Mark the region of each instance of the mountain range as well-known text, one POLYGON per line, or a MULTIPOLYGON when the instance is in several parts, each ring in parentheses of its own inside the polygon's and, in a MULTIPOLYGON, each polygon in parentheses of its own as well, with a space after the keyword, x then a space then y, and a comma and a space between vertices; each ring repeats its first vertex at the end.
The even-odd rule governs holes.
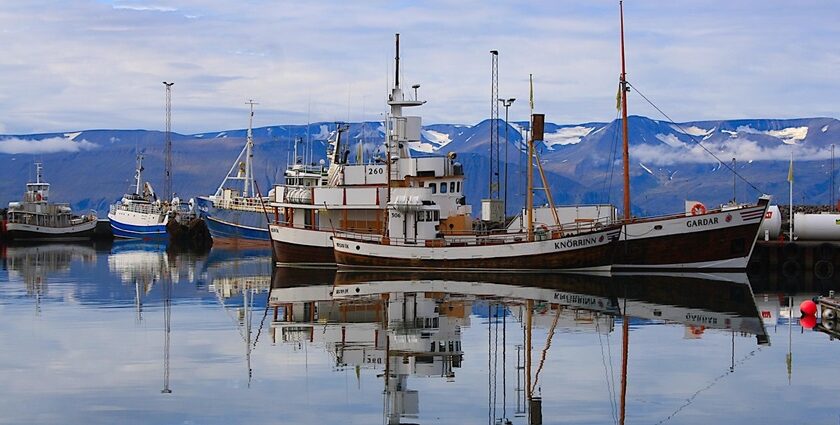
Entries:
MULTIPOLYGON (((762 193, 773 195, 775 203, 788 204, 788 176, 791 154, 794 160, 794 203, 827 204, 839 196, 832 196, 832 144, 840 142, 840 121, 834 118, 754 119, 672 123, 634 115, 628 119, 630 142, 630 177, 633 214, 659 214, 683 210, 685 200, 697 200, 711 207, 731 200, 754 201, 762 193)), ((0 206, 21 199, 26 181, 34 181, 34 162, 44 163, 43 178, 51 184, 52 200, 68 202, 78 211, 95 210, 103 217, 110 204, 116 202, 132 185, 137 151, 144 153, 144 180, 150 180, 159 193, 163 183, 164 132, 152 130, 87 130, 74 132, 0 136, 0 206)), ((621 159, 620 121, 573 124, 546 123, 544 140, 535 144, 556 204, 608 203, 620 205, 623 193, 621 159)), ((214 193, 244 145, 246 130, 236 129, 194 134, 172 133, 173 153, 173 191, 182 199, 214 193)), ((325 157, 327 141, 339 123, 324 122, 305 125, 280 125, 254 128, 254 166, 260 192, 267 193, 273 183, 280 182, 286 165, 296 156, 303 161, 316 163, 325 157)), ((480 210, 480 200, 490 193, 490 119, 473 125, 437 124, 423 126, 421 142, 411 146, 415 156, 456 153, 467 174, 465 192, 477 215, 480 210)), ((524 156, 521 152, 528 129, 528 122, 499 122, 499 157, 507 159, 507 167, 499 165, 501 182, 507 169, 508 213, 517 213, 524 201, 524 156)), ((349 122, 351 160, 369 161, 381 154, 385 131, 381 122, 349 122)), ((545 197, 538 191, 536 202, 545 203, 545 197)))

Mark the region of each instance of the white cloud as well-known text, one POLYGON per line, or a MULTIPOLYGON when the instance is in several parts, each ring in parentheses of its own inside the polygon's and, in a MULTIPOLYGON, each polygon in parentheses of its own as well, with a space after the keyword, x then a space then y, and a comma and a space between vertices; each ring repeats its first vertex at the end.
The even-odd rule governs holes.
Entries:
POLYGON ((683 142, 682 142, 673 134, 656 134, 656 138, 666 144, 672 147, 679 147, 684 146, 683 142))
MULTIPOLYGON (((618 39, 617 6, 610 2, 589 6, 536 1, 525 8, 510 0, 480 4, 448 0, 425 2, 346 2, 327 0, 318 2, 259 0, 245 2, 184 0, 55 2, 34 1, 5 2, 0 13, 0 45, 4 46, 0 71, 0 114, 9 133, 20 134, 94 128, 160 128, 163 92, 160 82, 173 80, 173 130, 183 133, 208 133, 242 127, 243 99, 253 97, 260 102, 255 125, 346 120, 374 119, 386 107, 383 97, 386 79, 393 75, 393 33, 402 32, 402 71, 404 84, 423 83, 418 95, 430 102, 417 110, 426 122, 472 124, 488 118, 485 77, 491 48, 499 50, 501 94, 519 99, 509 110, 512 121, 528 118, 528 73, 534 74, 536 111, 545 113, 549 122, 568 123, 612 120, 614 111, 617 62, 614 46, 618 39), (540 52, 540 62, 532 59, 534 51, 540 52)), ((743 2, 714 1, 689 7, 679 3, 628 2, 625 9, 629 75, 634 86, 673 116, 685 120, 767 117, 808 117, 836 115, 835 93, 840 92, 840 56, 834 46, 840 2, 821 2, 804 7, 793 3, 767 8, 758 0, 743 2)), ((632 91, 631 113, 656 117, 632 91)))
POLYGON ((81 150, 92 150, 99 146, 86 140, 76 141, 69 138, 54 137, 40 140, 15 138, 0 139, 0 153, 7 154, 44 154, 62 152, 77 152, 81 150))
POLYGON ((175 8, 162 6, 150 5, 123 5, 115 4, 112 8, 119 10, 144 11, 169 12, 173 12, 178 10, 175 8))
MULTIPOLYGON (((718 164, 718 160, 713 157, 698 145, 685 145, 681 147, 676 147, 665 145, 651 145, 646 144, 631 147, 631 155, 637 160, 643 162, 660 166, 679 163, 703 163, 718 164)), ((737 142, 715 143, 716 144, 704 143, 706 148, 720 158, 727 160, 734 157, 740 162, 779 160, 789 160, 791 153, 791 146, 783 144, 771 147, 766 147, 741 136, 737 142)), ((831 154, 825 149, 816 149, 805 146, 798 146, 793 149, 794 160, 813 160, 826 159, 831 154)))

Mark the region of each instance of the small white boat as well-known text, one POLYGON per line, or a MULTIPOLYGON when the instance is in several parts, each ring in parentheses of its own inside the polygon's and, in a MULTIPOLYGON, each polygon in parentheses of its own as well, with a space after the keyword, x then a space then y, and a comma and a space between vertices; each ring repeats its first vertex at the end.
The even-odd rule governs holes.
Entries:
POLYGON ((9 202, 7 217, 3 231, 5 237, 10 240, 81 240, 93 238, 97 220, 95 212, 84 215, 74 215, 69 205, 65 203, 49 203, 50 184, 42 180, 42 163, 36 163, 36 182, 26 183, 26 190, 22 202, 9 202))

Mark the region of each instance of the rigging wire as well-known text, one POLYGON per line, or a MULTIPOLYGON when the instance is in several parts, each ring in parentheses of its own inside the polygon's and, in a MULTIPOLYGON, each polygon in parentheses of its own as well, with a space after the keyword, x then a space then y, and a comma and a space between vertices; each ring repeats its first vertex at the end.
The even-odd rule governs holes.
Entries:
POLYGON ((637 88, 629 82, 625 83, 632 88, 649 104, 667 119, 669 123, 677 127, 685 134, 689 137, 689 139, 713 157, 724 167, 725 167, 732 172, 739 178, 752 188, 761 194, 766 193, 754 185, 748 180, 737 172, 737 170, 719 158, 711 151, 707 148, 694 136, 688 133, 681 125, 677 123, 669 116, 650 100, 637 88))
MULTIPOLYGON (((610 367, 608 368, 604 353, 604 346, 600 330, 600 321, 598 320, 601 316, 597 316, 595 322, 596 332, 598 335, 599 343, 601 351, 602 363, 604 368, 605 378, 610 399, 611 414, 613 418, 614 423, 618 423, 617 409, 615 396, 614 383, 614 376, 612 367, 611 354, 610 355, 610 367), (611 375, 613 379, 612 384, 610 379, 611 375)), ((607 341, 609 341, 609 335, 607 335, 607 341)))
MULTIPOLYGON (((705 387, 699 389, 686 399, 684 404, 679 407, 673 412, 665 418, 656 423, 656 425, 660 425, 672 419, 681 411, 693 403, 694 399, 703 392, 713 387, 724 378, 734 372, 734 366, 726 369, 727 371, 711 380, 705 387)), ((762 347, 758 347, 756 350, 752 350, 745 356, 733 364, 739 366, 741 365, 761 351, 762 347)))
MULTIPOLYGON (((605 203, 609 204, 611 199, 612 182, 614 174, 614 163, 617 158, 617 150, 619 137, 619 132, 615 131, 613 134, 613 138, 608 158, 609 172, 604 179, 604 186, 603 193, 606 193, 607 198, 605 203)), ((620 112, 616 111, 616 118, 612 121, 615 122, 619 119, 620 112)))

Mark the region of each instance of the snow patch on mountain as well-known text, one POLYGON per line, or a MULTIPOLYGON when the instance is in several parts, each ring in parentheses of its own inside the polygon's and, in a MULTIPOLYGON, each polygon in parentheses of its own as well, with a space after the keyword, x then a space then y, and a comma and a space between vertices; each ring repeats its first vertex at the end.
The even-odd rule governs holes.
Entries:
POLYGON ((683 127, 676 125, 671 125, 671 128, 680 133, 689 135, 697 137, 704 137, 708 136, 714 132, 716 128, 708 130, 695 126, 691 126, 683 127))
POLYGON ((64 137, 65 137, 70 140, 73 140, 81 134, 81 132, 77 132, 73 133, 64 133, 64 137))
POLYGON ((654 173, 650 168, 646 167, 643 163, 639 163, 640 166, 647 172, 652 175, 654 175, 654 173))
POLYGON ((830 126, 826 125, 821 128, 821 132, 827 132, 827 131, 829 127, 830 126))
POLYGON ((575 126, 576 127, 567 127, 559 128, 554 132, 544 134, 544 140, 545 144, 548 148, 553 150, 555 145, 562 145, 577 144, 595 129, 591 127, 575 126))
POLYGON ((674 134, 656 134, 655 137, 659 140, 671 147, 681 147, 685 144, 677 138, 674 134))
POLYGON ((807 137, 808 130, 808 126, 798 127, 790 127, 779 130, 773 130, 763 131, 754 129, 748 125, 746 126, 739 126, 736 130, 739 132, 751 134, 762 134, 781 139, 783 143, 792 145, 802 141, 807 137))
POLYGON ((227 136, 227 132, 220 132, 214 137, 217 138, 226 138, 227 136))
POLYGON ((15 137, 0 140, 0 153, 5 154, 47 154, 63 152, 78 152, 84 150, 90 150, 100 147, 95 144, 83 139, 79 141, 64 137, 54 137, 42 139, 26 139, 15 137))
POLYGON ((421 135, 434 144, 438 147, 444 147, 452 141, 449 135, 447 134, 432 130, 422 130, 421 135))

